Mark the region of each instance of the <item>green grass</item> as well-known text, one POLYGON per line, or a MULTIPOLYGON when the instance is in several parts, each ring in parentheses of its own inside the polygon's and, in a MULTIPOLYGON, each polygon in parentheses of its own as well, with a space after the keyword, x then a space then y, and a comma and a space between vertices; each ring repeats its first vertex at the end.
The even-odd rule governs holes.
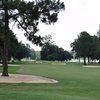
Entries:
MULTIPOLYGON (((74 63, 66 63, 66 65, 59 64, 53 65, 52 62, 44 62, 41 64, 37 64, 25 62, 23 63, 17 63, 22 66, 9 66, 9 72, 12 73, 30 74, 33 75, 45 76, 46 77, 55 79, 59 81, 59 83, 55 84, 27 84, 23 83, 17 84, 0 84, 0 100, 100 100, 100 68, 84 68, 83 69, 82 64, 74 63)), ((0 69, 1 71, 1 67, 0 69)))

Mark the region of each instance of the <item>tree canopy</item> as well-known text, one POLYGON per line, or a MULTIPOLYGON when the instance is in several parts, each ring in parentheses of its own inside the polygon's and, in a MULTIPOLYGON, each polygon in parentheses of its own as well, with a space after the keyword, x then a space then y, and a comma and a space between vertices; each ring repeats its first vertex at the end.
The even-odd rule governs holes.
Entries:
POLYGON ((56 44, 55 46, 54 41, 52 43, 52 38, 49 34, 48 36, 45 36, 47 37, 43 39, 46 39, 42 47, 41 52, 41 60, 42 60, 57 61, 55 60, 60 61, 70 60, 72 58, 71 54, 67 51, 66 52, 63 48, 59 48, 56 44))
POLYGON ((19 29, 23 29, 24 30, 24 34, 28 40, 37 45, 41 45, 41 41, 42 37, 40 35, 36 35, 36 33, 37 33, 39 29, 38 30, 38 25, 40 22, 48 24, 55 23, 58 19, 58 15, 61 10, 65 9, 65 7, 64 3, 62 3, 58 0, 38 0, 38 1, 36 0, 31 2, 27 2, 23 0, 0 0, 0 19, 4 25, 4 33, 3 31, 4 35, 3 34, 4 38, 4 45, 3 62, 3 71, 2 75, 4 76, 8 76, 8 57, 9 59, 8 54, 8 41, 9 37, 8 37, 10 32, 8 31, 10 30, 9 25, 10 22, 14 22, 14 24, 16 24, 19 29))
POLYGON ((74 39, 76 40, 72 43, 71 44, 72 50, 76 52, 76 53, 79 57, 83 57, 84 59, 84 64, 86 64, 86 56, 88 58, 88 62, 89 62, 89 58, 91 58, 92 61, 96 59, 97 60, 99 60, 100 58, 100 36, 99 38, 97 34, 97 36, 95 35, 93 36, 89 35, 90 34, 84 31, 82 32, 81 32, 77 39, 74 39))
POLYGON ((82 31, 78 37, 79 38, 75 40, 71 45, 74 51, 75 50, 76 51, 78 55, 84 58, 84 64, 86 64, 86 60, 85 62, 86 57, 88 57, 89 56, 91 52, 90 51, 92 48, 92 39, 90 35, 85 31, 83 31, 83 33, 82 31))
MULTIPOLYGON (((13 59, 21 60, 23 58, 28 57, 32 57, 32 60, 34 58, 35 60, 35 52, 32 48, 32 51, 27 43, 26 45, 21 42, 18 42, 16 35, 14 35, 14 34, 10 29, 9 33, 10 31, 9 37, 9 41, 8 42, 9 46, 8 50, 9 56, 8 60, 11 60, 11 57, 13 57, 13 59)), ((3 47, 4 39, 2 38, 3 36, 3 34, 0 34, 1 38, 0 36, 1 40, 0 38, 0 61, 2 61, 3 53, 3 47)))

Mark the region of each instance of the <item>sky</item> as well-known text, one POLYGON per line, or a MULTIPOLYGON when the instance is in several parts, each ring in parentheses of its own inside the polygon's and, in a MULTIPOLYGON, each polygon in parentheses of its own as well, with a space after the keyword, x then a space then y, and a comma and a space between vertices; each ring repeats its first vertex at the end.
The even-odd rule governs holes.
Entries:
MULTIPOLYGON (((55 41, 55 44, 59 46, 60 47, 61 47, 66 50, 69 51, 71 50, 70 45, 77 37, 80 33, 80 32, 85 31, 86 31, 91 35, 96 35, 99 28, 100 20, 100 0, 60 0, 60 1, 65 3, 65 8, 66 8, 65 10, 60 12, 58 18, 59 18, 57 22, 53 25, 51 25, 39 24, 39 29, 41 30, 37 33, 40 34, 42 35, 40 36, 44 36, 50 34, 52 37, 53 41, 55 41)), ((23 36, 24 35, 19 33, 23 32, 15 28, 13 30, 17 35, 19 42, 21 39, 23 43, 29 43, 34 50, 40 50, 41 48, 37 46, 36 46, 30 42, 28 42, 26 38, 23 36)), ((29 1, 33 1, 31 0, 26 0, 29 1)))

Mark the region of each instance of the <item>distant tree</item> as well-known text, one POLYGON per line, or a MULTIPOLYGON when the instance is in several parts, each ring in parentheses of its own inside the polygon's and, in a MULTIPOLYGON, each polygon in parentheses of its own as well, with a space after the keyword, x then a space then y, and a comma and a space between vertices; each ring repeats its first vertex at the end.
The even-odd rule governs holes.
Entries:
POLYGON ((54 46, 48 43, 46 43, 42 46, 41 53, 41 58, 42 60, 46 60, 48 55, 52 54, 54 51, 54 46))
POLYGON ((96 59, 99 60, 100 63, 100 24, 99 26, 99 30, 97 32, 97 36, 95 36, 95 41, 94 41, 97 49, 96 50, 96 59))
POLYGON ((41 57, 40 56, 40 51, 35 51, 37 61, 38 59, 39 61, 41 57))
POLYGON ((30 55, 31 60, 32 59, 36 59, 36 53, 34 49, 30 49, 30 54, 29 52, 30 55))
POLYGON ((67 50, 66 52, 63 48, 59 48, 58 46, 58 54, 57 52, 58 56, 58 60, 61 61, 66 61, 64 60, 68 61, 66 60, 71 60, 72 58, 71 52, 70 54, 67 50))
POLYGON ((100 63, 100 37, 97 37, 97 41, 95 41, 96 49, 96 59, 99 60, 100 63))
POLYGON ((30 57, 30 51, 31 53, 30 46, 27 42, 26 47, 26 58, 30 57))
POLYGON ((91 52, 90 57, 92 61, 96 59, 98 59, 98 50, 97 50, 99 46, 98 45, 98 37, 94 35, 95 36, 91 36, 93 42, 91 43, 92 45, 92 49, 90 50, 91 52))
POLYGON ((28 53, 29 53, 27 49, 28 49, 24 44, 20 42, 17 46, 18 47, 15 55, 14 58, 19 60, 20 62, 21 59, 26 57, 26 54, 28 57, 28 53))
POLYGON ((75 40, 71 45, 72 49, 76 51, 79 56, 83 57, 84 61, 84 64, 86 64, 86 57, 90 57, 91 53, 91 50, 93 46, 92 45, 93 42, 91 36, 85 31, 83 31, 83 33, 82 31, 78 37, 79 38, 75 40))
POLYGON ((56 57, 53 56, 57 54, 54 53, 57 51, 54 51, 58 49, 58 47, 52 43, 54 43, 53 39, 52 41, 52 36, 50 35, 45 35, 47 36, 43 37, 43 43, 41 53, 41 59, 44 60, 52 60, 56 58, 56 57), (52 54, 54 55, 51 55, 52 54))
POLYGON ((41 50, 41 59, 44 60, 48 60, 53 61, 58 60, 59 61, 70 60, 72 57, 70 53, 66 51, 62 48, 60 48, 57 46, 53 44, 46 43, 45 46, 44 44, 41 50))
POLYGON ((0 16, 1 14, 0 18, 4 24, 5 25, 4 28, 4 47, 3 64, 3 69, 2 76, 8 76, 8 46, 9 48, 8 44, 9 28, 10 30, 9 25, 9 23, 13 21, 17 24, 18 28, 20 28, 24 30, 25 32, 24 34, 30 42, 31 40, 33 44, 34 43, 38 45, 41 45, 41 38, 42 40, 41 36, 36 35, 35 32, 36 34, 38 30, 37 26, 38 27, 39 22, 42 22, 48 24, 55 23, 58 19, 57 17, 59 12, 63 9, 65 8, 64 5, 64 3, 61 3, 60 0, 56 1, 57 0, 38 0, 31 2, 26 2, 23 0, 0 0, 0 16))
POLYGON ((49 44, 53 44, 55 42, 52 40, 52 36, 50 34, 43 37, 43 45, 47 44, 45 43, 49 44))
POLYGON ((99 30, 97 32, 97 36, 100 37, 100 23, 99 25, 99 30))
POLYGON ((64 60, 71 60, 73 57, 71 53, 67 51, 64 51, 64 60))

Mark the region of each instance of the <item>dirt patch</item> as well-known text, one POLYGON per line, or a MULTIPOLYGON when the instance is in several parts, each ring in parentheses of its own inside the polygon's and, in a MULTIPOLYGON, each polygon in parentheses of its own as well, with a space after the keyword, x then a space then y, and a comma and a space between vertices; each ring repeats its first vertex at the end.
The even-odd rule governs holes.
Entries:
POLYGON ((1 73, 0 75, 0 83, 58 83, 58 81, 56 81, 56 80, 43 77, 39 76, 26 75, 16 74, 9 74, 9 77, 1 76, 1 73))

